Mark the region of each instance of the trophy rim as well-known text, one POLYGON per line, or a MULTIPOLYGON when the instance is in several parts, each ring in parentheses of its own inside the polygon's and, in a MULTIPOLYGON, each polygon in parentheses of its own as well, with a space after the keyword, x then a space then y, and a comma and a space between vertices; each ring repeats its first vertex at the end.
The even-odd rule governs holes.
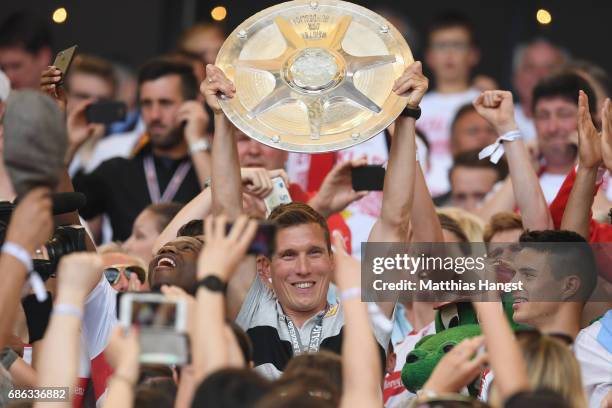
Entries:
MULTIPOLYGON (((389 107, 384 110, 385 115, 366 130, 367 134, 353 132, 358 126, 340 133, 347 134, 341 141, 318 144, 299 144, 283 141, 282 137, 272 136, 261 131, 256 126, 252 126, 247 118, 236 110, 228 99, 219 98, 219 103, 224 113, 233 125, 250 138, 270 147, 296 153, 302 153, 313 154, 337 151, 352 147, 367 141, 380 134, 394 122, 405 107, 407 98, 396 94, 396 101, 389 107)), ((405 68, 414 61, 412 52, 402 33, 385 18, 379 14, 363 6, 343 0, 321 0, 317 1, 303 0, 291 0, 268 7, 254 14, 245 20, 234 29, 220 48, 215 64, 219 66, 224 55, 230 53, 228 49, 235 46, 235 42, 229 39, 239 37, 263 18, 268 18, 280 11, 284 11, 294 8, 310 7, 314 4, 318 6, 330 6, 344 9, 349 11, 351 15, 359 15, 376 22, 381 27, 386 27, 398 46, 399 52, 395 54, 402 57, 401 62, 405 68)), ((387 98, 393 95, 393 90, 387 98)), ((227 74, 224 69, 219 67, 227 74)))

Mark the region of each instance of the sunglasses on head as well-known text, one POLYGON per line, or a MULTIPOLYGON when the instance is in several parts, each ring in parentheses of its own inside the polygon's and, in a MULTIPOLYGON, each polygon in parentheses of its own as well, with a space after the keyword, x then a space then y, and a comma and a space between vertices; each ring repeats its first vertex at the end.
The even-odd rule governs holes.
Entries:
POLYGON ((123 272, 129 281, 131 274, 135 274, 141 283, 144 283, 144 270, 140 266, 134 265, 111 265, 113 266, 106 267, 104 271, 104 275, 108 282, 112 285, 116 284, 119 280, 121 276, 121 272, 123 272))

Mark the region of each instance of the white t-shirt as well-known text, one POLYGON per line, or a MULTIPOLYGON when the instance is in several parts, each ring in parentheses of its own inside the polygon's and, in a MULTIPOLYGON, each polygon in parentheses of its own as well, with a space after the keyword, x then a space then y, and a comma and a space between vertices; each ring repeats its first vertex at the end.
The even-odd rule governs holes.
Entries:
MULTIPOLYGON (((374 224, 380 215, 382 203, 382 190, 370 193, 363 198, 349 205, 342 213, 346 223, 351 232, 352 244, 352 256, 360 259, 361 253, 361 242, 367 242, 371 230, 374 224)), ((378 165, 382 165, 388 161, 388 152, 387 143, 383 132, 367 141, 356 146, 338 152, 338 161, 341 162, 357 159, 366 155, 369 164, 378 165)))
MULTIPOLYGON (((574 351, 581 368, 582 378, 584 388, 589 404, 589 408, 599 408, 603 399, 608 393, 612 391, 612 352, 601 344, 599 337, 601 337, 601 330, 608 330, 607 338, 612 340, 612 326, 606 329, 602 325, 602 320, 607 319, 612 323, 612 311, 608 311, 605 317, 579 332, 575 342, 574 351)), ((611 348, 612 344, 608 344, 611 348)))
POLYGON ((416 395, 407 390, 401 381, 401 375, 404 364, 408 355, 414 348, 417 342, 427 335, 435 334, 435 323, 432 321, 431 323, 417 332, 412 332, 401 342, 396 345, 394 351, 396 355, 396 364, 393 373, 385 376, 383 394, 385 398, 384 408, 404 408, 408 402, 413 399, 416 395))
POLYGON ((547 204, 549 204, 553 201, 561 187, 567 175, 559 174, 553 174, 545 172, 539 176, 540 185, 544 194, 545 199, 547 204))
POLYGON ((452 157, 450 151, 450 131, 451 123, 458 109, 464 105, 470 103, 481 93, 477 90, 472 88, 464 92, 448 94, 443 94, 433 91, 426 94, 420 104, 422 114, 416 125, 425 135, 431 146, 430 151, 430 158, 431 168, 426 177, 428 187, 433 196, 442 195, 450 190, 450 184, 448 178, 448 171, 452 164, 452 157))
POLYGON ((536 130, 532 119, 527 117, 524 113, 521 103, 516 103, 514 106, 516 123, 525 141, 526 140, 535 140, 537 136, 536 130))

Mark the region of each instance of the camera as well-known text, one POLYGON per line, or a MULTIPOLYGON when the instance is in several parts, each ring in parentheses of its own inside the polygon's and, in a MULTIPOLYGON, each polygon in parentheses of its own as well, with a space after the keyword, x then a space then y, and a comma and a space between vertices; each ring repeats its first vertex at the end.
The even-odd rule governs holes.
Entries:
MULTIPOLYGON (((54 276, 61 257, 67 254, 86 250, 85 241, 86 235, 86 231, 81 225, 75 225, 71 226, 57 226, 52 236, 44 245, 47 254, 46 259, 33 259, 34 269, 41 277, 45 281, 50 277, 54 276)), ((0 202, 0 244, 4 243, 11 215, 14 208, 14 204, 7 202, 0 202)))

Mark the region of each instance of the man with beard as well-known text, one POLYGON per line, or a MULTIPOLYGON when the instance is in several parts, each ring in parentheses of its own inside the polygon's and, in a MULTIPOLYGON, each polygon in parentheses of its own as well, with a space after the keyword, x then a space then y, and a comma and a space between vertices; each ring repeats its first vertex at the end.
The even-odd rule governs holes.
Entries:
MULTIPOLYGON (((186 203, 197 195, 209 174, 209 161, 208 144, 205 137, 208 117, 201 103, 196 102, 198 84, 190 65, 167 58, 157 58, 145 64, 139 72, 139 103, 146 130, 145 139, 149 141, 131 158, 114 158, 103 163, 90 174, 77 173, 73 179, 74 189, 87 195, 87 205, 79 212, 86 219, 105 213, 109 216, 113 231, 113 240, 125 240, 130 234, 132 224, 140 212, 149 204, 173 201, 186 203)), ((78 127, 78 131, 70 132, 70 153, 74 152, 89 136, 92 125, 87 123, 84 114, 86 106, 92 101, 85 101, 68 117, 68 127, 78 127)))

